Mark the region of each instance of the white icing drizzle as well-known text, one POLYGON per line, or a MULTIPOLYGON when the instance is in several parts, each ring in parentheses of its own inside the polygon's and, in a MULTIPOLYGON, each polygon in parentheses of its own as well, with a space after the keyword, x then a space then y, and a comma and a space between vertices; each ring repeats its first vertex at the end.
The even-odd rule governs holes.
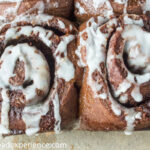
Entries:
POLYGON ((131 86, 131 83, 129 81, 125 80, 119 85, 119 86, 116 91, 114 89, 114 93, 117 98, 121 93, 125 93, 131 86))
MULTIPOLYGON (((23 21, 28 22, 34 25, 35 25, 35 21, 37 25, 39 25, 43 23, 47 22, 47 20, 52 20, 53 18, 53 16, 43 14, 35 15, 36 14, 28 15, 24 15, 22 14, 18 16, 14 19, 16 20, 12 20, 10 26, 11 24, 11 27, 17 26, 17 22, 23 21)), ((2 24, 0 24, 0 31, 5 25, 9 24, 6 22, 2 22, 2 24)))
POLYGON ((128 114, 125 118, 125 119, 127 123, 127 127, 125 131, 126 136, 127 135, 131 135, 133 130, 134 130, 135 125, 134 124, 135 120, 137 119, 141 119, 141 112, 137 112, 139 113, 135 112, 132 108, 129 113, 128 111, 128 114))
POLYGON ((0 129, 0 133, 9 134, 10 133, 9 128, 9 120, 8 122, 9 119, 8 114, 10 106, 9 104, 9 100, 8 96, 6 92, 7 92, 5 88, 4 88, 1 93, 3 99, 4 99, 2 103, 1 110, 1 118, 0 129))
POLYGON ((124 24, 128 24, 126 25, 132 24, 136 24, 140 26, 143 26, 144 24, 142 19, 141 18, 137 19, 133 19, 128 17, 128 15, 126 15, 123 17, 124 23, 124 24))
POLYGON ((109 18, 114 15, 113 9, 109 1, 107 0, 105 4, 107 6, 107 10, 106 8, 107 11, 104 11, 104 16, 108 17, 109 18))
POLYGON ((114 104, 113 105, 112 103, 111 108, 115 114, 115 115, 120 116, 121 114, 121 109, 117 106, 114 104))
POLYGON ((114 0, 114 2, 121 4, 125 4, 127 0, 114 0))
POLYGON ((67 50, 66 52, 67 46, 70 42, 74 40, 75 36, 71 35, 67 36, 64 36, 62 40, 59 44, 55 52, 55 57, 59 51, 61 55, 62 52, 64 54, 64 58, 62 58, 59 54, 56 58, 57 62, 59 65, 59 69, 57 70, 57 74, 59 78, 63 78, 66 81, 70 81, 74 76, 75 71, 74 68, 73 64, 71 63, 67 56, 67 50))
POLYGON ((120 102, 125 104, 126 103, 128 99, 128 95, 126 94, 124 94, 120 96, 119 100, 120 102))
MULTIPOLYGON (((8 97, 6 92, 9 90, 21 90, 22 92, 25 96, 26 100, 26 104, 29 105, 35 104, 43 99, 36 94, 36 89, 42 90, 44 93, 43 97, 44 95, 45 97, 48 93, 49 89, 50 77, 49 68, 46 60, 40 51, 38 52, 40 53, 34 53, 37 49, 34 47, 32 47, 27 44, 19 44, 16 46, 9 46, 5 49, 3 54, 2 55, 0 60, 2 63, 0 71, 0 88, 2 88, 2 100, 3 98, 2 106, 2 113, 3 111, 5 112, 1 114, 1 115, 3 119, 1 123, 5 128, 6 125, 4 124, 9 124, 9 119, 8 115, 9 109, 9 97, 8 97), (23 86, 14 86, 9 83, 9 79, 15 75, 13 72, 17 59, 24 62, 25 64, 25 79, 26 81, 31 80, 33 80, 33 84, 27 87, 28 88, 23 88, 23 86), (7 107, 4 111, 3 109, 3 108, 7 107), (3 120, 5 120, 5 122, 3 125, 3 120), (10 55, 9 51, 11 51, 10 55), (5 87, 9 86, 9 88, 5 87)), ((7 125, 7 129, 8 129, 9 126, 7 125)))
POLYGON ((86 14, 86 13, 85 9, 81 6, 79 2, 76 2, 75 5, 76 9, 78 10, 77 13, 83 15, 81 14, 86 14))
POLYGON ((55 122, 55 126, 54 131, 57 133, 59 133, 60 129, 61 117, 59 111, 56 111, 60 109, 59 106, 59 101, 58 94, 55 94, 55 97, 53 102, 54 104, 54 112, 55 122))
POLYGON ((126 14, 127 14, 127 12, 128 0, 125 0, 124 3, 124 8, 123 13, 126 14))
POLYGON ((65 29, 65 25, 62 21, 58 20, 58 22, 59 26, 63 29, 65 29))
POLYGON ((99 97, 102 99, 106 99, 107 98, 107 94, 105 93, 101 93, 103 94, 99 94, 99 97))
MULTIPOLYGON (((116 116, 120 116, 123 112, 124 113, 126 122, 127 122, 127 126, 125 131, 126 134, 130 132, 134 129, 135 124, 134 126, 135 120, 143 119, 141 117, 141 112, 139 112, 133 108, 127 108, 118 103, 112 96, 110 92, 108 86, 107 89, 104 93, 98 94, 98 91, 103 88, 104 84, 107 84, 106 74, 102 72, 100 67, 100 63, 105 63, 106 59, 106 52, 107 54, 106 47, 107 41, 112 31, 114 26, 117 26, 117 20, 113 19, 107 22, 107 19, 99 17, 97 17, 98 22, 96 23, 92 17, 88 22, 87 21, 86 28, 79 33, 80 40, 80 44, 77 49, 76 52, 77 55, 80 59, 79 65, 83 67, 88 67, 88 75, 87 84, 91 87, 95 97, 96 98, 104 99, 102 98, 101 95, 105 94, 104 98, 105 99, 109 99, 111 103, 111 108, 116 116), (92 78, 92 74, 96 71, 98 71, 105 81, 101 84, 102 83, 98 83, 92 78), (106 21, 107 32, 103 33, 100 31, 101 27, 98 27, 104 24, 106 21), (86 54, 84 58, 83 58, 82 54, 82 50, 83 46, 86 50, 86 54), (83 39, 83 34, 84 34, 87 33, 87 40, 83 39)), ((127 77, 118 88, 115 94, 118 96, 120 95, 120 98, 123 103, 127 103, 126 102, 128 98, 128 95, 121 93, 126 91, 131 87, 131 83, 134 82, 134 75, 130 73, 129 73, 127 77)), ((142 20, 136 21, 138 20, 133 20, 129 18, 126 17, 124 18, 125 24, 140 24, 140 26, 143 26, 143 22, 142 20)), ((139 87, 137 87, 133 89, 132 97, 133 96, 137 101, 141 101, 142 96, 141 96, 139 91, 139 87)), ((121 60, 122 56, 121 55, 111 56, 110 54, 110 59, 108 56, 107 58, 107 62, 110 61, 115 58, 120 58, 121 60)), ((142 82, 142 78, 149 77, 149 75, 142 75, 144 77, 140 75, 136 75, 138 81, 136 82, 140 83, 139 80, 142 82)), ((125 28, 124 34, 127 34, 128 31, 125 28)), ((116 30, 122 30, 119 26, 116 30)), ((139 34, 139 31, 138 33, 137 29, 135 34, 139 34)), ((144 81, 147 81, 147 79, 144 79, 144 81)), ((133 31, 132 29, 131 32, 133 31)))
MULTIPOLYGON (((42 116, 47 114, 50 109, 49 104, 52 100, 54 108, 55 126, 55 130, 57 133, 60 129, 61 118, 59 112, 59 100, 57 90, 57 82, 58 78, 62 78, 67 82, 74 78, 74 74, 75 72, 74 67, 72 63, 69 59, 67 55, 67 46, 70 42, 74 40, 75 36, 68 34, 64 36, 61 36, 61 40, 56 49, 54 55, 56 61, 55 72, 55 82, 48 96, 44 102, 39 102, 42 100, 35 97, 34 102, 37 101, 36 104, 31 102, 27 105, 25 107, 22 113, 22 118, 26 125, 26 131, 25 131, 27 135, 31 135, 38 132, 40 129, 39 124, 42 116), (55 55, 58 53, 64 53, 63 59, 60 55, 55 55)), ((3 72, 2 73, 0 68, 0 74, 3 78, 0 78, 0 80, 9 76, 14 76, 13 73, 14 63, 9 63, 10 61, 15 61, 18 57, 25 62, 25 79, 33 77, 32 78, 39 83, 34 86, 38 88, 39 85, 45 93, 47 95, 49 88, 49 84, 50 76, 47 62, 45 58, 41 52, 37 53, 33 53, 38 49, 25 43, 23 44, 18 44, 15 46, 10 46, 5 49, 3 54, 0 60, 3 59, 3 55, 7 54, 4 58, 5 58, 8 54, 8 50, 12 50, 11 55, 14 55, 13 59, 7 58, 8 65, 4 67, 9 69, 4 71, 6 71, 6 76, 4 77, 3 72), (29 61, 31 66, 27 63, 27 59, 29 61), (32 66, 33 70, 29 70, 32 66), (7 74, 7 73, 11 72, 13 74, 7 74), (31 55, 28 55, 28 51, 29 53, 31 55), (45 73, 44 71, 45 68, 45 73)), ((6 46, 8 42, 15 39, 23 35, 29 37, 32 35, 37 35, 42 42, 50 48, 52 43, 50 38, 54 33, 50 30, 43 29, 42 27, 36 26, 34 27, 30 26, 14 27, 18 21, 25 21, 30 22, 37 25, 48 21, 53 19, 53 17, 45 15, 29 15, 20 17, 22 16, 17 17, 14 21, 12 21, 11 27, 7 30, 5 35, 0 35, 0 38, 4 39, 4 43, 6 46)), ((3 100, 2 103, 1 115, 0 134, 9 134, 9 121, 8 114, 10 105, 10 101, 7 97, 4 86, 2 84, 5 84, 2 82, 0 82, 0 89, 2 85, 3 90, 1 91, 3 100)), ((26 98, 31 97, 34 92, 34 89, 26 93, 24 89, 20 86, 16 87, 11 86, 12 89, 20 89, 26 94, 26 98)), ((62 28, 65 26, 62 21, 58 20, 59 21, 58 25, 62 28)), ((0 30, 1 29, 7 24, 3 24, 3 26, 0 26, 0 30)), ((72 25, 70 25, 70 29, 73 29, 72 25)), ((3 68, 4 63, 1 63, 3 68)), ((4 62, 7 60, 4 59, 4 62)))
POLYGON ((144 13, 147 13, 145 12, 150 11, 150 0, 145 0, 144 4, 142 5, 143 7, 142 8, 144 13))
POLYGON ((134 99, 136 102, 141 102, 143 98, 142 94, 140 92, 139 86, 135 86, 137 87, 134 87, 133 91, 132 89, 131 95, 134 99))
POLYGON ((40 130, 39 123, 40 123, 41 117, 42 116, 46 115, 50 108, 49 109, 49 104, 48 102, 50 101, 46 101, 44 104, 40 104, 28 106, 25 107, 22 113, 22 118, 26 125, 26 131, 25 131, 28 136, 32 135, 36 133, 40 130))
POLYGON ((12 28, 8 29, 8 31, 6 33, 5 39, 5 43, 6 43, 10 40, 16 39, 17 37, 22 35, 26 36, 30 36, 31 34, 32 33, 36 35, 38 34, 39 38, 48 46, 52 45, 51 44, 51 41, 49 39, 52 35, 53 32, 48 30, 46 30, 41 27, 24 26, 25 27, 21 27, 21 30, 20 28, 20 27, 12 28), (20 29, 20 31, 18 33, 19 28, 20 29))

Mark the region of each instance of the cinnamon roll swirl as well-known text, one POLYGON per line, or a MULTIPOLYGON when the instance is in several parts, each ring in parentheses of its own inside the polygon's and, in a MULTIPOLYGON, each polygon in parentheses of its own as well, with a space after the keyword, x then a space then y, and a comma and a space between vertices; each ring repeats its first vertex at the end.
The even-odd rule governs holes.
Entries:
POLYGON ((77 92, 75 84, 80 74, 80 69, 77 65, 75 53, 76 45, 76 37, 77 29, 69 21, 56 17, 45 15, 28 15, 21 18, 16 18, 13 22, 4 24, 0 28, 0 134, 17 134, 26 133, 27 135, 31 135, 35 133, 53 130, 58 131, 62 128, 67 128, 76 117, 77 113, 77 92))
POLYGON ((144 16, 130 15, 124 15, 117 19, 116 18, 109 20, 99 16, 91 19, 80 26, 80 30, 78 38, 78 47, 76 53, 80 59, 80 65, 85 69, 80 98, 80 124, 82 129, 95 130, 125 130, 127 134, 130 134, 132 130, 136 129, 141 129, 146 128, 150 126, 150 100, 149 102, 150 94, 150 72, 149 68, 150 62, 150 55, 149 51, 150 45, 149 41, 150 37, 150 26, 148 17, 144 16))

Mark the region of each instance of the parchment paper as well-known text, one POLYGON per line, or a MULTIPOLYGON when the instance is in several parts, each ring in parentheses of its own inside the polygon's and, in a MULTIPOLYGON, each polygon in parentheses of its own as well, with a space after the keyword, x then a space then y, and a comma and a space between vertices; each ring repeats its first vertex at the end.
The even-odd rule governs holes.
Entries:
POLYGON ((150 131, 139 131, 133 132, 133 134, 129 136, 125 135, 124 132, 94 132, 84 131, 75 130, 71 131, 64 131, 56 135, 56 134, 51 132, 47 133, 44 133, 36 135, 29 137, 25 135, 10 136, 3 138, 1 136, 0 145, 0 150, 49 150, 53 149, 70 150, 150 150, 150 131), (47 147, 44 145, 42 148, 41 145, 38 148, 38 144, 45 144, 47 143, 52 144, 65 144, 64 147, 52 147, 52 145, 51 145, 47 147), (23 147, 24 145, 22 144, 29 144, 27 143, 32 143, 37 144, 35 148, 31 145, 29 145, 25 147, 23 147), (11 147, 3 147, 10 143, 11 143, 11 147), (18 144, 21 143, 20 145, 15 145, 18 144))

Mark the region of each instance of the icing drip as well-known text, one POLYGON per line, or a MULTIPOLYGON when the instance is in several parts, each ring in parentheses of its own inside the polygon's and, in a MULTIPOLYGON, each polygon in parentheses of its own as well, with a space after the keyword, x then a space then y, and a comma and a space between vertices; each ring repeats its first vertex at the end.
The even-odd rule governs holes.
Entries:
POLYGON ((1 108, 2 108, 1 111, 1 118, 0 129, 0 133, 9 134, 10 133, 9 128, 9 123, 8 119, 9 121, 8 114, 10 106, 9 104, 9 100, 6 89, 4 88, 1 93, 2 95, 3 100, 1 108))
POLYGON ((126 103, 128 99, 128 95, 126 94, 122 94, 124 95, 121 95, 119 99, 121 103, 125 103, 124 104, 126 103))
POLYGON ((131 96, 133 97, 136 102, 141 102, 143 98, 142 93, 141 95, 140 90, 138 86, 136 86, 132 91, 131 96))
POLYGON ((114 2, 121 4, 125 4, 127 0, 114 0, 114 2))
MULTIPOLYGON (((97 8, 101 5, 105 5, 103 4, 110 1, 106 0, 93 0, 93 5, 95 9, 99 9, 97 8)), ((110 3, 109 2, 109 4, 110 4, 110 3)))
POLYGON ((26 125, 26 131, 25 131, 28 136, 32 135, 36 133, 40 130, 39 124, 42 116, 46 115, 50 108, 49 109, 49 104, 48 102, 50 101, 46 101, 44 104, 40 104, 28 106, 25 107, 22 114, 22 118, 26 125))
MULTIPOLYGON (((109 22, 108 26, 110 26, 108 33, 105 34, 99 31, 98 24, 100 24, 101 24, 108 20, 106 18, 106 20, 101 17, 98 17, 98 23, 97 25, 96 23, 92 22, 94 21, 93 18, 88 21, 87 24, 88 26, 89 22, 93 24, 91 26, 86 28, 85 30, 80 33, 80 36, 82 36, 82 34, 86 32, 88 36, 89 37, 85 40, 81 38, 80 42, 83 47, 85 46, 86 48, 87 53, 86 58, 86 62, 83 62, 82 59, 79 60, 81 60, 80 65, 84 66, 88 66, 89 68, 88 84, 91 85, 92 85, 93 90, 95 94, 95 97, 97 97, 101 96, 101 98, 107 98, 106 94, 104 93, 102 93, 102 95, 97 94, 97 92, 101 90, 102 86, 102 85, 94 81, 92 77, 93 72, 97 70, 98 72, 102 72, 101 71, 99 67, 99 64, 103 62, 105 62, 106 52, 105 54, 106 50, 107 40, 106 40, 109 36, 113 29, 111 27, 112 25, 116 25, 117 23, 115 19, 113 21, 109 22), (98 52, 100 51, 100 48, 102 52, 98 52), (93 59, 94 58, 96 59, 93 59)), ((79 46, 77 51, 76 52, 77 55, 81 58, 80 52, 81 47, 79 46)))
POLYGON ((114 93, 117 98, 121 93, 125 93, 131 86, 131 83, 129 81, 125 80, 119 85, 119 86, 116 91, 114 89, 114 93))
POLYGON ((56 58, 57 62, 59 65, 59 69, 57 70, 57 74, 59 78, 63 78, 65 81, 69 81, 74 77, 74 73, 75 73, 74 67, 73 65, 67 57, 67 50, 66 52, 67 46, 68 44, 76 38, 72 35, 68 35, 70 36, 64 36, 62 40, 59 44, 55 52, 55 57, 58 53, 58 51, 60 55, 61 54, 63 53, 64 54, 64 58, 62 58, 59 54, 56 58))
POLYGON ((128 114, 125 118, 125 119, 127 123, 127 127, 125 131, 126 136, 127 135, 131 135, 133 130, 134 130, 135 125, 134 124, 135 120, 137 119, 141 119, 141 112, 136 113, 132 108, 128 113, 128 114))
POLYGON ((127 12, 128 0, 124 1, 124 11, 123 9, 124 14, 127 14, 127 12))
POLYGON ((62 21, 58 20, 58 22, 59 26, 63 29, 65 29, 65 25, 62 21))
POLYGON ((61 117, 59 111, 56 110, 59 110, 59 101, 58 94, 55 94, 54 101, 53 100, 54 106, 54 116, 56 120, 55 121, 55 126, 54 131, 57 133, 59 133, 60 129, 61 117))
POLYGON ((136 24, 142 27, 144 24, 142 19, 140 18, 136 20, 135 18, 135 20, 130 18, 126 15, 125 15, 123 19, 124 20, 124 24, 130 25, 131 24, 136 24))

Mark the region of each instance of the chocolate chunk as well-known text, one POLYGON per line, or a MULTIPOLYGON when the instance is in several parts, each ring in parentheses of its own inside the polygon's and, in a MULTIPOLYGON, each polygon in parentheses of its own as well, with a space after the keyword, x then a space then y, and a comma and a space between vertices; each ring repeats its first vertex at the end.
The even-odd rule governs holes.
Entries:
POLYGON ((19 60, 19 58, 16 63, 15 69, 14 70, 14 74, 17 74, 15 76, 10 78, 9 81, 9 83, 15 86, 19 86, 22 85, 25 78, 25 73, 24 62, 19 60))

